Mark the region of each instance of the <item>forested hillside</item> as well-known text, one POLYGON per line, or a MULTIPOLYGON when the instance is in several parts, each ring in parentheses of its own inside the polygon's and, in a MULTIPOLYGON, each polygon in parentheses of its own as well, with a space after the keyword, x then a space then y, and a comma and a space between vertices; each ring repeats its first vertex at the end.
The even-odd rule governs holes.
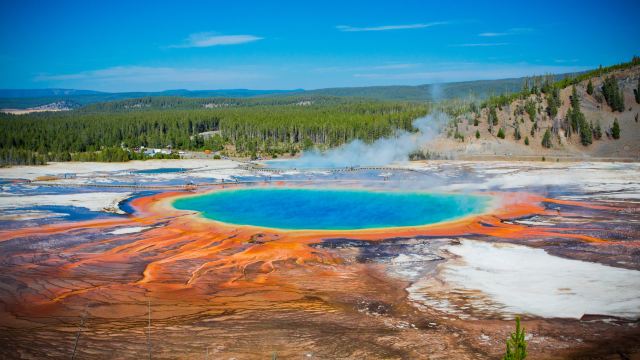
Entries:
POLYGON ((27 115, 0 115, 0 157, 3 164, 38 164, 50 160, 58 161, 79 160, 120 161, 137 158, 132 149, 141 147, 162 148, 170 146, 174 149, 222 151, 230 155, 249 156, 266 155, 275 156, 285 153, 295 154, 299 150, 315 145, 322 147, 333 147, 357 138, 368 142, 387 135, 399 128, 411 130, 412 120, 427 113, 427 104, 346 100, 319 97, 311 99, 303 98, 254 99, 250 100, 162 98, 151 98, 104 104, 67 112, 34 113, 27 115))
POLYGON ((524 158, 541 158, 546 156, 582 158, 589 157, 636 159, 640 158, 640 143, 637 138, 640 133, 640 57, 635 57, 629 62, 601 68, 556 81, 551 77, 534 77, 524 83, 521 91, 492 97, 479 104, 473 102, 465 107, 460 106, 446 133, 448 138, 439 143, 440 151, 462 157, 475 156, 520 156, 524 158))
MULTIPOLYGON (((414 86, 380 86, 336 88, 332 88, 304 91, 303 95, 313 95, 334 96, 355 97, 384 100, 411 101, 424 101, 435 102, 444 100, 459 99, 463 98, 476 100, 483 100, 489 97, 499 94, 516 92, 520 90, 526 78, 509 78, 511 79, 485 80, 445 83, 420 85, 414 86)), ((552 79, 559 79, 572 75, 570 74, 564 74, 560 75, 552 75, 552 79)))

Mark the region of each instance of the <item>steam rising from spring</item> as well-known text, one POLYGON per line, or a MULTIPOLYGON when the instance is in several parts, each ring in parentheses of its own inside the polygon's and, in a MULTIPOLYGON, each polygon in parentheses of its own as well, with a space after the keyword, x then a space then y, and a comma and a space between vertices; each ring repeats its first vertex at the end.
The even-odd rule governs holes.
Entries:
POLYGON ((298 159, 277 165, 283 165, 294 168, 327 168, 369 166, 382 166, 397 162, 407 161, 410 154, 418 149, 424 144, 434 139, 448 120, 447 115, 441 112, 436 112, 414 120, 412 124, 419 131, 414 133, 403 130, 397 130, 393 136, 379 139, 369 144, 359 140, 354 140, 337 148, 323 152, 314 150, 306 152, 298 159))

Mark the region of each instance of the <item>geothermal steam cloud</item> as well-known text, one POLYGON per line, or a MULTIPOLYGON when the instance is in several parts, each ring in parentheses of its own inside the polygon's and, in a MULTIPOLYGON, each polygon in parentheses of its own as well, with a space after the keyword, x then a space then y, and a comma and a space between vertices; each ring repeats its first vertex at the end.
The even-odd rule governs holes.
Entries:
POLYGON ((293 163, 294 167, 308 168, 312 167, 319 168, 362 166, 380 166, 407 160, 409 155, 420 148, 420 146, 434 139, 439 133, 441 128, 447 121, 447 116, 443 113, 437 112, 414 120, 412 124, 419 131, 415 133, 399 130, 391 137, 378 139, 370 145, 360 140, 356 140, 332 150, 324 152, 315 151, 307 152, 293 163))

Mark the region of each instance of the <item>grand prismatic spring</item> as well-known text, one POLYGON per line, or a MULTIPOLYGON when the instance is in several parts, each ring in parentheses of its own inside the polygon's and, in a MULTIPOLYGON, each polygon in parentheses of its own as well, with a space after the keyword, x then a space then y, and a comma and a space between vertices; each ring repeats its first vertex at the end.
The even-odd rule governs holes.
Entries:
MULTIPOLYGON (((638 354, 640 303, 639 218, 640 169, 637 164, 460 162, 448 161, 415 162, 391 168, 357 168, 326 170, 251 167, 225 160, 192 162, 145 162, 143 171, 131 171, 131 165, 115 164, 100 172, 79 164, 74 178, 38 181, 39 171, 16 168, 2 170, 0 251, 1 255, 0 334, 4 358, 204 358, 215 359, 272 358, 426 358, 487 359, 500 357, 515 316, 522 316, 532 358, 603 357, 617 353, 638 354)), ((47 173, 68 171, 63 166, 48 165, 47 173)))
POLYGON ((200 211, 204 217, 226 223, 240 225, 251 225, 270 228, 305 230, 346 230, 414 226, 426 225, 471 215, 480 212, 486 208, 488 199, 484 197, 450 194, 409 193, 328 189, 330 190, 262 188, 213 192, 215 193, 179 199, 172 204, 179 209, 200 211))

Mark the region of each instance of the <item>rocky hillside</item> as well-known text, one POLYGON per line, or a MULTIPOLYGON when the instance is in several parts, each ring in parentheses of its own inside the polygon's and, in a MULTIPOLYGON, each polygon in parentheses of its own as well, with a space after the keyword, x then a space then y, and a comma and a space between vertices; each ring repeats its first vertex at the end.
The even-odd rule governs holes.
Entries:
POLYGON ((556 160, 586 158, 595 160, 600 159, 640 160, 640 106, 633 91, 638 91, 640 76, 640 58, 634 58, 633 62, 615 67, 592 72, 588 76, 552 83, 538 79, 520 93, 493 99, 478 107, 471 105, 471 111, 456 118, 441 137, 427 147, 430 152, 453 158, 515 158, 556 160), (619 137, 614 127, 616 120, 619 125, 619 137), (578 99, 572 102, 574 88, 578 99), (622 102, 614 97, 621 93, 622 102), (610 78, 608 85, 604 86, 605 80, 610 78), (584 117, 574 110, 574 105, 584 117))

